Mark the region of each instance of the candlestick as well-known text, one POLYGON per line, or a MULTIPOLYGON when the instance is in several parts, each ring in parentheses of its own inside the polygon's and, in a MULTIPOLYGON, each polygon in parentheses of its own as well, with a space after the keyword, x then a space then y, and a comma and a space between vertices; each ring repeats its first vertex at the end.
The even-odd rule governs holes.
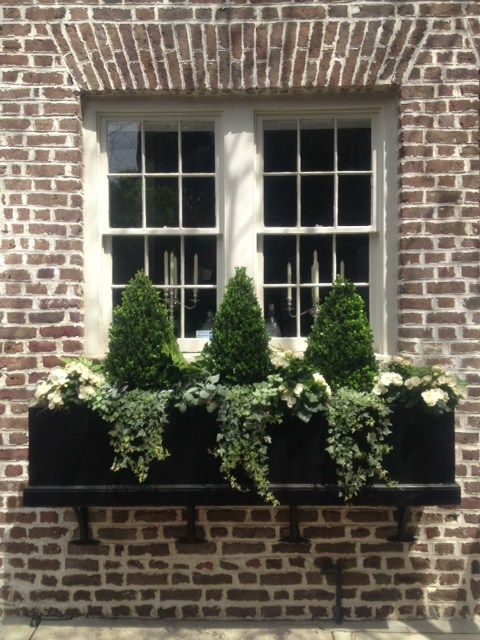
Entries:
POLYGON ((177 285, 178 283, 178 275, 179 277, 178 270, 178 266, 177 259, 176 255, 174 255, 173 262, 173 266, 174 268, 172 278, 172 284, 177 285))
POLYGON ((343 260, 341 261, 340 262, 340 274, 343 278, 345 275, 345 264, 343 260))
POLYGON ((196 252, 194 255, 193 275, 193 284, 196 285, 198 284, 198 255, 196 252))
POLYGON ((170 285, 174 284, 173 277, 174 279, 174 253, 170 251, 169 258, 169 280, 168 284, 170 285))
POLYGON ((164 250, 164 284, 168 286, 169 284, 169 278, 168 259, 168 252, 164 250))
MULTIPOLYGON (((288 262, 287 267, 287 279, 288 285, 291 285, 292 281, 292 269, 291 264, 292 263, 288 262)), ((291 300, 292 298, 292 290, 291 286, 288 286, 287 293, 287 300, 291 300)))
MULTIPOLYGON (((313 258, 312 273, 313 271, 312 280, 312 285, 318 285, 319 281, 319 271, 318 254, 316 249, 313 254, 313 258)), ((319 301, 319 291, 318 286, 314 286, 313 292, 314 304, 318 305, 319 301)))

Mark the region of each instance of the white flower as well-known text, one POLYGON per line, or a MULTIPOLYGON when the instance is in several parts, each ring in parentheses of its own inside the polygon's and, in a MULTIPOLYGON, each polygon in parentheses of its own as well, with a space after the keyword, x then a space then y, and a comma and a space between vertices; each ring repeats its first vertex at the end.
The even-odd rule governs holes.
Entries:
POLYGON ((41 398, 48 395, 48 394, 51 390, 51 387, 48 381, 43 381, 38 384, 38 385, 35 391, 35 397, 37 398, 41 398))
POLYGON ((326 380, 325 379, 323 375, 317 372, 313 373, 313 378, 315 382, 315 383, 319 384, 323 386, 327 386, 326 380))
POLYGON ((456 386, 457 382, 456 378, 450 375, 446 374, 437 378, 436 383, 439 385, 446 385, 452 387, 452 388, 456 386))
POLYGON ((377 384, 379 384, 385 387, 392 386, 403 386, 403 379, 401 375, 397 373, 391 372, 382 373, 377 384))
POLYGON ((55 391, 49 394, 48 399, 48 405, 49 409, 54 409, 63 405, 64 403, 61 394, 58 390, 55 391))
POLYGON ((304 385, 300 383, 297 383, 294 388, 293 392, 295 396, 299 397, 302 393, 304 389, 304 385))
POLYGON ((390 361, 396 364, 405 365, 407 366, 412 364, 412 360, 410 358, 406 358, 401 356, 393 356, 390 361))
POLYGON ((387 391, 387 387, 385 387, 382 383, 381 385, 378 381, 374 387, 373 386, 372 393, 379 396, 382 395, 384 395, 387 391))
POLYGON ((432 376, 428 375, 421 377, 422 382, 424 382, 428 384, 432 382, 432 376))
POLYGON ((442 374, 445 373, 445 370, 443 366, 439 365, 435 365, 432 367, 432 371, 436 372, 434 373, 438 373, 442 374))
POLYGON ((85 400, 89 398, 90 397, 94 396, 96 391, 94 387, 90 385, 82 385, 79 387, 78 394, 78 398, 81 400, 85 400))
POLYGON ((417 376, 413 376, 405 380, 404 384, 406 388, 410 390, 420 385, 421 383, 421 379, 417 376))
POLYGON ((448 394, 444 391, 440 389, 431 389, 421 393, 421 395, 424 401, 428 406, 432 407, 436 405, 440 401, 446 402, 448 399, 448 394))
POLYGON ((53 369, 50 374, 49 379, 56 384, 61 386, 68 383, 68 373, 62 368, 58 367, 53 369))
POLYGON ((294 406, 296 404, 297 400, 293 396, 289 395, 285 398, 286 400, 287 406, 290 408, 294 406))

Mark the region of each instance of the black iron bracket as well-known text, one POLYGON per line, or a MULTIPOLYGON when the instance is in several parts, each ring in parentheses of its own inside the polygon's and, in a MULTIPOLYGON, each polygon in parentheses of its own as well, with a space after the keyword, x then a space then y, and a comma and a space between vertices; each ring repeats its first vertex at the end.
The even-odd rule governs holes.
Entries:
POLYGON ((324 574, 333 574, 335 579, 335 603, 333 612, 335 624, 342 624, 343 620, 342 592, 343 572, 342 566, 337 562, 326 566, 323 571, 324 574))
POLYGON ((410 519, 411 509, 409 506, 401 505, 396 506, 397 520, 397 533, 393 536, 387 539, 391 542, 412 543, 416 541, 415 537, 407 532, 407 528, 410 519))
POLYGON ((71 542, 75 544, 84 545, 94 545, 99 543, 99 541, 91 538, 90 534, 88 518, 88 507, 84 506, 74 507, 74 511, 77 519, 79 530, 79 538, 73 539, 71 542))
POLYGON ((196 535, 196 509, 195 505, 189 505, 186 507, 187 519, 187 534, 185 537, 177 539, 177 543, 186 544, 202 544, 206 542, 206 539, 196 535))
POLYGON ((298 510, 298 505, 292 503, 289 508, 289 518, 290 530, 289 535, 280 539, 280 542, 284 543, 295 544, 309 544, 310 541, 306 538, 301 536, 299 527, 298 510))

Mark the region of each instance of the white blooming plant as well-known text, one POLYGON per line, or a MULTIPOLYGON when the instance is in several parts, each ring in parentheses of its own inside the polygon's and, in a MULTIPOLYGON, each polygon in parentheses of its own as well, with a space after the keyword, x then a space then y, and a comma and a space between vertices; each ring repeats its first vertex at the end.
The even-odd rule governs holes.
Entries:
POLYGON ((372 392, 390 404, 397 404, 409 408, 419 405, 423 406, 437 414, 453 411, 460 400, 465 397, 465 384, 456 377, 439 365, 430 366, 418 366, 413 364, 411 359, 395 356, 381 363, 381 370, 372 392))
POLYGON ((309 422, 312 416, 321 411, 325 411, 332 394, 330 387, 321 373, 315 370, 303 360, 301 356, 290 351, 283 351, 271 348, 271 360, 276 372, 268 377, 268 381, 273 387, 277 387, 280 401, 284 409, 304 422, 309 422))
POLYGON ((99 408, 108 392, 108 386, 102 371, 102 366, 86 359, 81 358, 76 360, 65 360, 65 366, 52 369, 47 379, 40 382, 35 390, 35 398, 38 405, 47 407, 52 410, 66 408, 72 405, 85 405, 93 409, 99 408))

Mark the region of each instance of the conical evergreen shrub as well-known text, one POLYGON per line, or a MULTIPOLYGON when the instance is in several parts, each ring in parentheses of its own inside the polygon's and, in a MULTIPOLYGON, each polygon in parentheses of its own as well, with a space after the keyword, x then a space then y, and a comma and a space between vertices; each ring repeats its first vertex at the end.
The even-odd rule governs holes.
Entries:
POLYGON ((321 371, 329 384, 335 390, 341 387, 347 387, 360 391, 371 391, 378 368, 374 353, 372 331, 369 325, 364 302, 352 283, 342 277, 338 277, 330 293, 322 304, 308 340, 305 356, 305 361, 321 371))
POLYGON ((168 312, 159 294, 148 277, 141 270, 129 282, 123 294, 121 304, 114 310, 112 323, 109 332, 109 345, 105 365, 106 373, 110 380, 128 388, 153 389, 167 388, 179 379, 182 359, 168 312))
POLYGON ((223 301, 214 319, 213 326, 213 335, 205 354, 208 367, 212 372, 220 375, 221 381, 231 384, 249 384, 261 381, 268 375, 270 364, 268 346, 268 338, 262 313, 255 294, 252 279, 247 276, 245 268, 237 268, 234 277, 229 281, 223 301))

